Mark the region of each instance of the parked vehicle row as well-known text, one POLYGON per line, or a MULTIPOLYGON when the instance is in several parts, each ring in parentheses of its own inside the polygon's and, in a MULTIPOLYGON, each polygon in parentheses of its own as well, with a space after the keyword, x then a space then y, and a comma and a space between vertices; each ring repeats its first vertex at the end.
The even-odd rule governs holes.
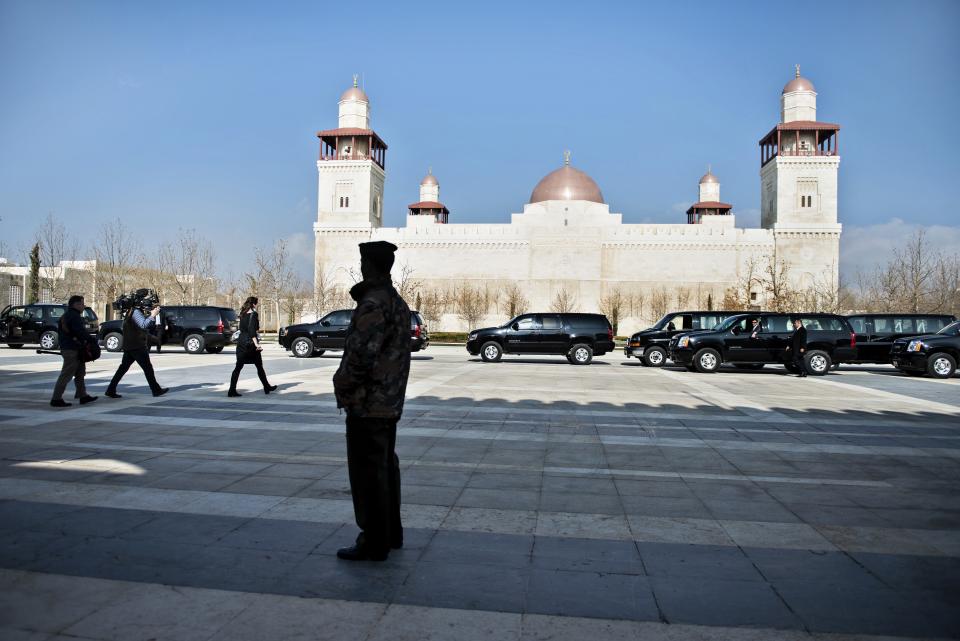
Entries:
MULTIPOLYGON (((693 371, 714 372, 724 363, 746 369, 758 369, 768 364, 781 364, 793 370, 793 358, 786 349, 792 335, 791 318, 799 316, 808 333, 805 363, 808 373, 821 376, 838 364, 890 364, 907 373, 945 378, 954 375, 960 358, 960 322, 952 315, 924 314, 862 314, 846 316, 831 314, 798 314, 701 310, 670 312, 651 327, 630 335, 623 352, 628 357, 637 358, 648 367, 661 367, 670 360, 693 371)), ((571 364, 583 365, 615 349, 612 325, 604 315, 583 313, 525 313, 500 326, 471 330, 465 349, 486 362, 497 362, 506 354, 564 355, 571 364)), ((165 330, 159 337, 163 344, 180 344, 188 353, 218 353, 234 342, 239 318, 231 308, 212 306, 169 306, 162 309, 165 330)), ((45 349, 58 349, 58 323, 67 306, 60 304, 9 305, 0 312, 0 341, 15 349, 34 343, 45 349)), ((317 321, 280 328, 279 344, 301 359, 343 349, 353 309, 332 311, 317 321)), ((83 316, 87 328, 107 351, 121 351, 123 343, 122 320, 99 322, 93 309, 86 307, 83 316)), ((431 340, 421 313, 411 311, 411 352, 427 349, 431 340)))

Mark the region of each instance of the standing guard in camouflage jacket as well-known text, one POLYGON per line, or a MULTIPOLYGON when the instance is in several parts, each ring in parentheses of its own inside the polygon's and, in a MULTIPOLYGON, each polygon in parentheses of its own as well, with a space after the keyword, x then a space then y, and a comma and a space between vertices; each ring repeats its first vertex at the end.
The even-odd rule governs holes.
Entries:
POLYGON ((397 424, 401 416, 410 366, 410 309, 391 284, 390 272, 397 247, 387 241, 360 243, 362 281, 349 291, 357 304, 352 317, 340 366, 333 379, 338 406, 346 409, 346 433, 349 476, 356 520, 361 531, 354 546, 338 550, 338 558, 350 560, 386 560, 390 550, 403 547, 403 533, 400 517, 400 484, 399 461, 395 452, 397 424))

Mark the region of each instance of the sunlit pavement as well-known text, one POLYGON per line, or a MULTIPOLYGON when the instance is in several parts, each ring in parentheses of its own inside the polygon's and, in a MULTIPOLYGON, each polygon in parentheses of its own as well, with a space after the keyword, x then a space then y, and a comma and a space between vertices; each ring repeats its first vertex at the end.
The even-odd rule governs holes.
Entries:
POLYGON ((860 639, 870 635, 927 638, 960 636, 960 378, 944 381, 903 376, 887 367, 849 367, 822 379, 788 377, 781 368, 702 375, 675 368, 650 369, 611 353, 582 368, 555 357, 507 357, 499 364, 480 363, 461 348, 435 346, 415 356, 398 446, 402 468, 406 545, 382 564, 340 562, 333 554, 356 536, 345 466, 343 418, 335 407, 330 380, 339 357, 295 359, 271 345, 264 364, 279 393, 264 396, 249 366, 241 380, 242 399, 225 397, 234 354, 191 356, 175 350, 151 355, 168 396, 152 398, 136 365, 120 386, 120 401, 101 396, 119 358, 111 353, 92 365, 88 380, 98 402, 56 411, 48 405, 60 358, 0 347, 0 639, 25 639, 411 639, 860 639))

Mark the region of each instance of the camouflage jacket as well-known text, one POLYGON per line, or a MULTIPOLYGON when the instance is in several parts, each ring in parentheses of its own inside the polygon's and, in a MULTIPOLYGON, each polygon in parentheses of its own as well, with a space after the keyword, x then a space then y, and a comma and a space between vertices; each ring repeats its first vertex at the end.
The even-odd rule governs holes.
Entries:
POLYGON ((333 380, 338 407, 344 407, 351 416, 387 418, 399 418, 402 412, 410 364, 410 309, 387 279, 360 282, 351 289, 350 294, 357 302, 347 334, 342 360, 333 380))

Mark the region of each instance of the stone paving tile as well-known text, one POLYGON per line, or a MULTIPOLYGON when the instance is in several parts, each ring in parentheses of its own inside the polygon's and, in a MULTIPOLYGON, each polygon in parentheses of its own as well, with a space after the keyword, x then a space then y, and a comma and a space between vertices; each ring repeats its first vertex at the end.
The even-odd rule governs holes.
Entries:
POLYGON ((526 612, 540 614, 561 614, 565 616, 589 616, 613 619, 628 619, 654 621, 659 620, 659 611, 647 578, 635 575, 544 569, 532 569, 530 577, 526 601, 526 612))
POLYGON ((420 561, 397 592, 395 602, 402 604, 438 607, 511 612, 523 612, 529 575, 529 569, 508 571, 496 565, 480 565, 461 563, 420 561))
POLYGON ((768 584, 761 582, 698 577, 651 577, 650 582, 658 604, 664 617, 668 622, 718 626, 760 626, 779 629, 802 629, 803 623, 783 602, 768 584))

